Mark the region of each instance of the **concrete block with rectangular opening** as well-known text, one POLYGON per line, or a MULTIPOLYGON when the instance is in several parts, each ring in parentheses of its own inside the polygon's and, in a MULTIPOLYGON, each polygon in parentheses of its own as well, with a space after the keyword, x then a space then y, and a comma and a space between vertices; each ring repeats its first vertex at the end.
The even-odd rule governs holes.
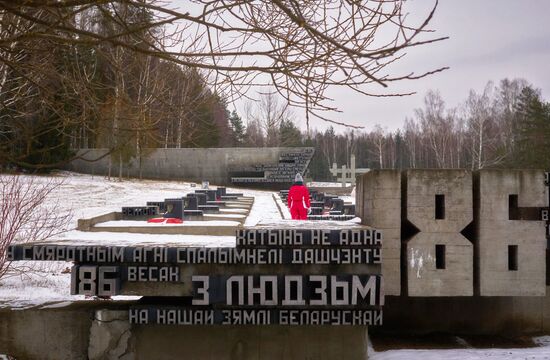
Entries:
POLYGON ((545 176, 542 170, 480 170, 476 182, 476 192, 478 197, 476 234, 478 251, 477 261, 479 265, 479 295, 484 296, 545 296, 545 254, 546 250, 545 225, 541 218, 540 209, 548 206, 548 188, 544 183, 545 176))
POLYGON ((405 173, 406 193, 406 221, 416 228, 419 232, 403 240, 407 247, 406 276, 407 292, 409 296, 473 296, 473 243, 460 233, 473 221, 472 173, 465 170, 410 170, 405 173))

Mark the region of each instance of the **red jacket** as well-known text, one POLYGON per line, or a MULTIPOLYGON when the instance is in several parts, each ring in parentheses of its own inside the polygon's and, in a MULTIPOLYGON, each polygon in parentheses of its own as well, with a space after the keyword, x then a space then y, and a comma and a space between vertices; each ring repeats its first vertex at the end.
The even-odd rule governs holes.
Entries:
POLYGON ((305 208, 310 208, 310 195, 308 190, 306 186, 303 185, 293 184, 289 190, 287 199, 287 203, 289 208, 298 207, 303 208, 305 203, 305 208))

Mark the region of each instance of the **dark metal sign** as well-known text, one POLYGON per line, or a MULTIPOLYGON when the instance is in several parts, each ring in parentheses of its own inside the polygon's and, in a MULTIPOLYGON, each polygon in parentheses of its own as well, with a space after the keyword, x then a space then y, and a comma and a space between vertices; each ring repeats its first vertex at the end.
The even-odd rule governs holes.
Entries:
POLYGON ((313 309, 202 309, 195 307, 155 307, 131 307, 129 311, 129 320, 131 324, 142 325, 152 324, 157 325, 289 325, 293 326, 308 325, 342 325, 369 326, 382 325, 382 310, 331 309, 333 310, 313 309))
POLYGON ((85 246, 28 244, 8 247, 7 260, 54 261, 68 261, 74 263, 71 274, 71 294, 106 297, 123 294, 133 294, 165 297, 168 307, 148 306, 133 307, 129 310, 130 322, 134 324, 214 324, 353 325, 376 325, 382 322, 381 306, 384 302, 383 282, 380 274, 368 274, 370 270, 380 269, 382 236, 380 232, 369 228, 359 227, 346 229, 288 229, 254 228, 237 230, 235 247, 85 246))
POLYGON ((35 261, 68 261, 93 264, 122 264, 126 263, 155 265, 164 264, 183 264, 266 265, 292 265, 317 264, 332 265, 359 264, 379 264, 381 260, 381 247, 341 246, 315 247, 300 246, 292 247, 222 247, 218 248, 196 247, 124 247, 92 246, 40 245, 11 246, 8 250, 8 261, 18 260, 35 261))

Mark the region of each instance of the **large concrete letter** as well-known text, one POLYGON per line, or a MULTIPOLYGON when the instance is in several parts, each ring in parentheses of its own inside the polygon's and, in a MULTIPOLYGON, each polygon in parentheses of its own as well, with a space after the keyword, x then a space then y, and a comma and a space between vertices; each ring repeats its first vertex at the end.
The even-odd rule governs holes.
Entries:
POLYGON ((409 296, 473 296, 473 244, 460 233, 466 227, 473 221, 472 177, 471 172, 463 170, 408 170, 406 174, 406 214, 407 220, 419 230, 411 239, 405 239, 407 248, 407 287, 409 296))
POLYGON ((357 182, 356 197, 356 210, 362 219, 362 223, 373 227, 381 231, 383 235, 382 248, 382 275, 384 279, 385 295, 400 295, 400 261, 401 243, 400 239, 401 225, 401 179, 400 172, 396 170, 375 170, 367 173, 359 178, 357 182))
POLYGON ((480 170, 477 191, 479 195, 477 237, 479 252, 480 296, 545 296, 545 252, 546 248, 545 225, 540 216, 540 208, 548 206, 547 188, 544 184, 544 172, 536 170, 480 170))

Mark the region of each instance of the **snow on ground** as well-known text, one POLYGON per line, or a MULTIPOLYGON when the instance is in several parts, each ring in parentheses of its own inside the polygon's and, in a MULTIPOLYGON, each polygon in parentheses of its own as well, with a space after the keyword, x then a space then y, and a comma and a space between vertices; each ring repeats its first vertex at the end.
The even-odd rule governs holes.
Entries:
POLYGON ((149 223, 145 221, 131 220, 121 220, 117 221, 110 221, 99 223, 95 225, 96 228, 107 227, 167 227, 175 227, 212 226, 238 226, 240 222, 232 221, 217 220, 215 221, 185 221, 179 224, 175 223, 174 224, 156 223, 149 223))
MULTIPOLYGON (((84 232, 76 230, 77 220, 81 218, 88 218, 114 211, 120 211, 122 206, 144 206, 147 201, 161 201, 167 198, 180 197, 199 188, 197 184, 187 182, 126 179, 119 181, 115 179, 108 180, 101 176, 94 176, 61 171, 55 177, 64 181, 49 199, 50 203, 59 202, 60 210, 74 213, 72 220, 68 227, 69 231, 47 242, 69 244, 123 246, 150 245, 183 246, 235 246, 235 236, 214 236, 151 234, 99 232, 84 232)), ((15 269, 23 270, 32 265, 34 270, 25 274, 6 277, 0 280, 0 307, 9 307, 21 309, 36 306, 63 306, 71 301, 85 300, 83 296, 70 296, 70 276, 68 272, 72 264, 64 262, 35 262, 31 264, 23 262, 15 262, 11 264, 15 269)), ((272 196, 273 192, 228 188, 229 193, 241 193, 245 196, 255 196, 255 202, 246 221, 246 225, 254 225, 263 219, 274 221, 282 220, 272 196)), ((205 226, 226 225, 237 226, 238 222, 228 220, 241 216, 224 214, 228 221, 218 220, 185 225, 205 226)), ((34 177, 37 182, 47 182, 49 177, 34 177)), ((227 210, 242 212, 246 210, 236 208, 227 210)), ((125 295, 114 299, 129 299, 125 295)), ((128 222, 114 222, 119 226, 128 222)), ((145 225, 146 221, 139 224, 145 225)))
MULTIPOLYGON (((342 187, 342 183, 340 182, 318 182, 312 181, 314 182, 308 182, 305 184, 309 187, 321 188, 324 187, 342 187)), ((352 183, 348 182, 346 183, 346 187, 350 187, 352 183)))
POLYGON ((274 203, 272 192, 268 192, 262 191, 263 192, 253 191, 255 198, 255 200, 250 213, 245 222, 245 226, 252 226, 256 225, 259 221, 263 220, 267 220, 276 221, 281 220, 281 216, 276 204, 274 203))
POLYGON ((289 209, 286 204, 282 201, 281 197, 277 194, 275 194, 274 197, 275 201, 277 205, 280 210, 280 213, 282 213, 282 218, 287 220, 291 219, 291 215, 289 209))
MULTIPOLYGON (((27 267, 32 267, 32 272, 20 273, 13 274, 2 278, 0 282, 0 307, 9 307, 15 310, 20 310, 39 306, 45 308, 69 306, 71 302, 86 300, 85 296, 79 295, 70 295, 70 268, 72 264, 65 262, 37 261, 31 262, 18 262, 18 268, 23 269, 27 267)), ((139 296, 114 296, 112 300, 132 300, 139 299, 139 296)))
POLYGON ((217 247, 226 247, 235 246, 236 241, 234 236, 218 236, 196 235, 149 234, 139 233, 109 232, 92 232, 70 231, 65 238, 52 241, 52 243, 70 245, 82 245, 89 246, 93 245, 104 246, 151 246, 155 245, 176 246, 194 246, 217 247))
POLYGON ((416 350, 405 349, 376 352, 369 346, 369 360, 412 360, 416 359, 427 360, 485 360, 490 359, 521 360, 546 360, 550 359, 550 336, 536 337, 533 340, 537 347, 524 348, 498 349, 474 349, 470 348, 460 349, 428 349, 416 350))

